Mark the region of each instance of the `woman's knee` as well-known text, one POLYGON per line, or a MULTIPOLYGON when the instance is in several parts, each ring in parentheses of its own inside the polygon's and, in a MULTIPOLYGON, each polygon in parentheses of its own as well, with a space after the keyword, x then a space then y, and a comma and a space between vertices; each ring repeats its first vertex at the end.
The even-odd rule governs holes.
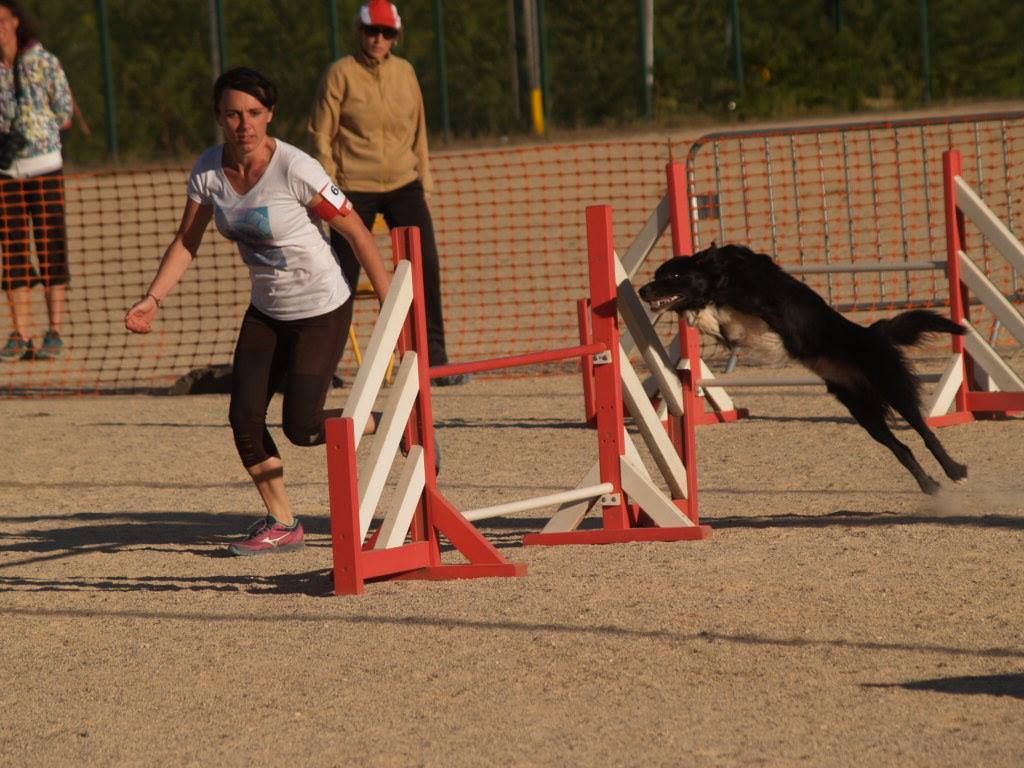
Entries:
POLYGON ((301 378, 293 381, 294 391, 287 392, 282 412, 282 428, 285 435, 292 444, 302 447, 315 446, 324 443, 324 413, 322 405, 327 387, 304 387, 300 385, 306 383, 313 384, 310 380, 301 378))
POLYGON ((283 423, 283 431, 288 440, 296 446, 305 447, 315 446, 323 443, 324 439, 322 419, 305 418, 295 419, 283 423))

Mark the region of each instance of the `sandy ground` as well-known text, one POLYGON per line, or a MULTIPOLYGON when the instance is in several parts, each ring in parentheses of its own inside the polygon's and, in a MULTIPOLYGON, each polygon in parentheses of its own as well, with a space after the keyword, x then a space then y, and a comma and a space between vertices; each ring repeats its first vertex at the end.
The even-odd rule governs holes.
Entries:
MULTIPOLYGON (((753 418, 699 429, 701 511, 715 535, 704 542, 523 548, 520 536, 543 526, 550 508, 479 523, 508 559, 529 564, 524 579, 373 583, 363 597, 331 596, 324 450, 283 447, 292 494, 310 535, 302 552, 253 559, 225 558, 224 549, 258 513, 258 501, 233 453, 223 397, 111 397, 0 402, 6 445, 0 483, 0 706, 0 766, 167 766, 683 766, 1018 766, 1024 763, 1024 596, 1021 420, 979 422, 939 432, 951 453, 971 466, 971 481, 928 499, 901 467, 817 388, 735 393, 753 418)), ((462 510, 574 487, 596 458, 595 435, 581 425, 582 403, 576 376, 476 380, 464 387, 436 390, 434 403, 443 451, 442 489, 462 510)), ((938 470, 916 437, 902 431, 927 468, 938 470)))

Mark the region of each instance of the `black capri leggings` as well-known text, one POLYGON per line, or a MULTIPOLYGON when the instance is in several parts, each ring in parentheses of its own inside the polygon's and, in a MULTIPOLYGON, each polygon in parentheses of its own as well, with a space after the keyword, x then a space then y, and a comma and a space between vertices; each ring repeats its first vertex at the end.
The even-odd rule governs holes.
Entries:
POLYGON ((41 283, 47 287, 69 284, 69 276, 66 239, 65 206, 63 175, 61 170, 29 178, 15 179, 0 176, 0 244, 3 254, 2 289, 7 290, 32 286, 41 283), (32 231, 39 268, 38 273, 31 261, 30 224, 32 231))
POLYGON ((229 417, 237 450, 244 466, 248 468, 280 454, 267 428, 266 415, 273 394, 284 383, 283 430, 290 442, 300 446, 312 446, 324 443, 324 419, 341 415, 340 409, 324 410, 324 403, 343 350, 343 313, 341 307, 321 316, 291 321, 282 321, 271 318, 250 305, 243 319, 234 355, 229 417))

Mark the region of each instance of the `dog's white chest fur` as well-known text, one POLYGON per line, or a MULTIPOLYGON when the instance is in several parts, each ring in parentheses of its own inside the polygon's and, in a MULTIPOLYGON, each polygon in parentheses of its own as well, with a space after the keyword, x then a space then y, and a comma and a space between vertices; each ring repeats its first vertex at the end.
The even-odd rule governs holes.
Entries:
POLYGON ((779 335, 772 331, 765 321, 755 316, 739 312, 729 307, 710 304, 698 311, 687 311, 685 315, 687 323, 700 331, 717 339, 731 349, 741 348, 749 351, 764 359, 764 363, 779 363, 786 359, 787 355, 779 335))

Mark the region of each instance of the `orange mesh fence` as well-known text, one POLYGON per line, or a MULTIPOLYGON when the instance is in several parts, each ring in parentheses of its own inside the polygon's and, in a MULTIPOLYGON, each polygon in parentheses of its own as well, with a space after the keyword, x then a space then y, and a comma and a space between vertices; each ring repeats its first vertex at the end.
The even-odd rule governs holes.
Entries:
MULTIPOLYGON (((232 330, 247 292, 244 269, 227 242, 208 236, 203 255, 162 312, 155 331, 146 337, 129 335, 121 322, 127 309, 149 285, 163 251, 176 230, 184 204, 185 171, 177 168, 133 172, 123 171, 65 177, 66 225, 70 272, 67 307, 63 323, 64 352, 57 359, 9 361, 0 365, 0 392, 7 394, 43 394, 69 392, 126 391, 163 386, 194 367, 230 358, 232 330)), ((48 325, 43 291, 37 286, 31 292, 29 331, 37 348, 48 325)), ((5 318, 4 338, 10 329, 5 318)))
MULTIPOLYGON (((882 122, 754 132, 712 134, 679 151, 686 153, 689 185, 695 203, 694 240, 699 248, 714 242, 744 242, 756 250, 774 254, 783 266, 804 268, 903 264, 912 266, 947 260, 942 181, 942 152, 953 147, 962 151, 965 179, 1011 229, 1024 223, 1024 112, 882 122)), ((882 311, 907 306, 948 307, 949 287, 941 267, 937 269, 803 274, 803 278, 835 307, 848 311, 862 310, 867 318, 882 311)), ((1013 294, 1021 287, 1009 264, 975 231, 972 255, 1006 294, 1013 294)))
MULTIPOLYGON (((585 210, 589 205, 608 204, 614 207, 614 224, 620 251, 633 240, 665 192, 666 143, 653 141, 562 145, 502 150, 442 154, 432 161, 438 192, 431 202, 440 253, 447 348, 451 362, 464 362, 579 344, 575 302, 588 294, 585 210)), ((361 328, 371 322, 375 306, 368 302, 356 309, 361 328)), ((669 247, 666 242, 661 253, 667 258, 669 247)))
MULTIPOLYGON (((944 260, 945 240, 941 190, 941 151, 953 145, 964 154, 965 177, 1012 229, 1022 222, 1024 121, 1020 114, 830 128, 719 135, 671 146, 663 141, 612 141, 435 154, 433 165, 437 190, 431 201, 439 247, 449 356, 456 363, 578 344, 576 301, 587 294, 585 207, 601 203, 613 206, 617 249, 623 254, 666 193, 665 166, 671 156, 688 159, 690 185, 701 210, 693 229, 698 245, 735 240, 778 255, 784 265, 944 260)), ((65 351, 57 359, 0 362, 0 395, 149 391, 164 391, 180 377, 202 366, 229 363, 238 326, 249 297, 248 273, 234 247, 211 227, 188 274, 165 302, 151 335, 133 336, 122 327, 125 310, 143 293, 178 225, 185 198, 185 167, 72 175, 64 180, 71 279, 64 327, 65 351)), ((930 272, 809 275, 806 279, 836 304, 872 309, 897 304, 945 305, 947 288, 941 271, 930 272)), ((1016 291, 1018 279, 986 245, 981 260, 1007 294, 1016 291)), ((361 299, 356 302, 355 333, 363 346, 369 339, 378 303, 361 299)), ((37 346, 47 325, 43 291, 33 288, 31 331, 37 346)), ((670 253, 670 237, 663 237, 635 278, 642 282, 670 253)), ((350 344, 338 373, 347 378, 354 373, 355 360, 350 344)), ((4 313, 0 331, 6 339, 11 321, 4 313)), ((379 244, 390 254, 387 233, 378 233, 379 244)))
MULTIPOLYGON (((586 296, 585 207, 605 203, 615 206, 617 232, 628 243, 664 193, 665 143, 652 141, 600 143, 462 153, 438 153, 432 162, 438 191, 431 200, 440 251, 449 356, 453 362, 513 354, 578 343, 575 301, 586 296)), ((177 227, 184 205, 187 168, 70 175, 65 179, 71 279, 64 328, 65 351, 56 359, 0 363, 0 395, 164 391, 184 374, 207 365, 230 363, 237 328, 249 298, 248 274, 235 248, 210 226, 196 260, 176 290, 165 300, 151 334, 139 337, 124 330, 123 313, 143 293, 177 227)), ((357 300, 354 330, 361 345, 368 343, 377 311, 376 300, 357 300)), ((47 326, 42 290, 33 288, 31 332, 37 344, 47 326)), ((350 344, 338 372, 345 377, 353 375, 356 361, 350 344)), ((385 256, 390 257, 390 242, 386 232, 377 235, 385 256)), ((5 317, 0 329, 6 339, 11 320, 5 317)))

